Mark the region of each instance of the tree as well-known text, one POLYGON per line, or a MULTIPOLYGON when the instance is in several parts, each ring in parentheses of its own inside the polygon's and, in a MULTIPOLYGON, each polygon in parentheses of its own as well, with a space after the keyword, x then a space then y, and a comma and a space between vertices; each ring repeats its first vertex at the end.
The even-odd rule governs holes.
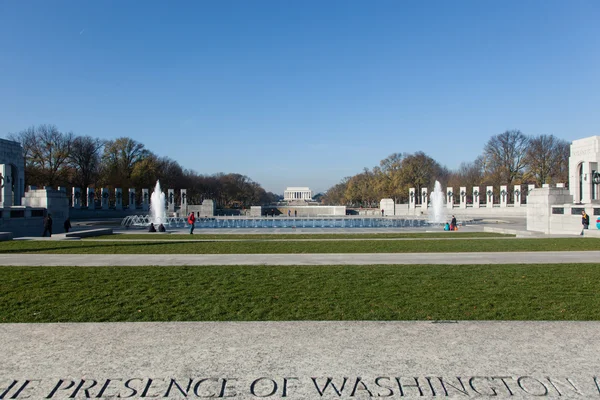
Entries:
POLYGON ((540 187, 544 184, 548 183, 565 182, 568 177, 568 169, 569 143, 563 140, 557 138, 552 135, 541 135, 531 139, 528 146, 526 156, 527 169, 532 178, 534 179, 537 186, 540 187))
POLYGON ((422 188, 430 187, 441 175, 445 175, 446 173, 439 163, 432 158, 428 156, 423 152, 417 152, 414 154, 405 154, 402 163, 402 189, 404 193, 407 193, 409 187, 415 187, 417 194, 421 193, 422 188))
POLYGON ((103 145, 103 141, 99 139, 88 136, 79 136, 74 139, 71 148, 68 160, 71 167, 74 171, 71 182, 75 186, 79 187, 83 190, 92 184, 96 182, 99 176, 101 163, 100 156, 103 145))
POLYGON ((143 144, 127 137, 122 137, 115 140, 107 142, 104 147, 104 153, 102 158, 103 166, 103 174, 105 177, 105 184, 109 183, 117 187, 129 187, 131 184, 130 179, 134 170, 136 163, 140 162, 152 154, 145 148, 143 144))
POLYGON ((68 180, 68 172, 67 163, 71 150, 73 139, 73 133, 61 133, 56 126, 43 124, 36 127, 32 127, 16 134, 10 134, 8 138, 20 142, 23 148, 26 161, 26 168, 25 173, 27 178, 27 184, 46 186, 52 186, 65 185, 68 180))
POLYGON ((518 130, 511 130, 492 137, 485 146, 484 153, 485 170, 487 175, 492 180, 491 184, 505 184, 510 185, 521 178, 526 165, 526 155, 529 142, 529 138, 518 130))

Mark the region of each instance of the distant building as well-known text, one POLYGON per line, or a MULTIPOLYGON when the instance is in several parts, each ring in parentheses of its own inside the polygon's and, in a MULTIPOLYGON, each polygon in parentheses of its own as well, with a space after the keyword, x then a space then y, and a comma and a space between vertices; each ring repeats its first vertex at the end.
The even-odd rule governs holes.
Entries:
POLYGON ((300 201, 298 200, 310 201, 312 198, 312 191, 307 187, 287 187, 284 193, 284 201, 300 201))

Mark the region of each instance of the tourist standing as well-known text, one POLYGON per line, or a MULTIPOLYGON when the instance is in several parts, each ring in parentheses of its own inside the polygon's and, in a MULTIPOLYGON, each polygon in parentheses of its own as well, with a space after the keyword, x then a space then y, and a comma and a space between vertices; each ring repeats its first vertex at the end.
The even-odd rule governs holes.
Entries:
POLYGON ((46 218, 44 220, 44 226, 43 237, 45 237, 47 232, 49 235, 50 238, 52 234, 52 227, 53 221, 51 217, 51 214, 47 214, 46 218))
POLYGON ((456 227, 457 229, 457 221, 454 215, 452 217, 450 226, 452 231, 457 230, 456 227))
POLYGON ((64 227, 65 233, 68 233, 70 228, 72 227, 70 222, 70 218, 67 218, 64 223, 63 225, 64 227))
POLYGON ((190 234, 194 234, 193 233, 195 226, 195 216, 193 212, 192 211, 188 217, 188 223, 190 226, 190 234))
POLYGON ((589 215, 586 214, 585 210, 583 210, 582 213, 582 223, 583 227, 581 233, 581 235, 584 235, 584 230, 588 229, 589 225, 589 215))
POLYGON ((384 214, 384 209, 382 209, 381 211, 381 215, 383 218, 384 214))

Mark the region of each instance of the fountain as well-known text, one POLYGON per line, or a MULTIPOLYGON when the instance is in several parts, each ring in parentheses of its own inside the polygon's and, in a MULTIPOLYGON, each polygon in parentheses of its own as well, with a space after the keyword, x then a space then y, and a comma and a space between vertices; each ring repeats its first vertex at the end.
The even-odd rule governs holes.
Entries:
POLYGON ((444 205, 445 199, 445 195, 442 190, 440 182, 436 180, 435 182, 434 189, 430 196, 430 203, 429 222, 436 224, 442 224, 447 222, 446 209, 444 205))
POLYGON ((158 180, 157 181, 154 190, 151 195, 150 200, 150 222, 155 225, 164 224, 167 222, 166 214, 165 201, 165 194, 161 190, 160 184, 158 180))

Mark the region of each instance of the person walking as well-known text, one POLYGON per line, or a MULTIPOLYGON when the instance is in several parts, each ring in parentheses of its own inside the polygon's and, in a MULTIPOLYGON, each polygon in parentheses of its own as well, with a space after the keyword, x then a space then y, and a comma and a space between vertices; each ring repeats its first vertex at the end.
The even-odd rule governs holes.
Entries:
POLYGON ((72 227, 70 222, 70 218, 67 218, 64 223, 63 225, 64 227, 65 233, 68 233, 70 228, 72 227))
POLYGON ((47 232, 49 235, 50 238, 52 234, 52 227, 53 221, 51 217, 51 214, 47 214, 46 218, 44 220, 44 226, 43 237, 45 237, 47 232))
POLYGON ((589 227, 589 215, 586 214, 585 210, 583 210, 582 213, 582 225, 583 227, 580 235, 584 235, 584 230, 588 229, 589 227))
POLYGON ((192 211, 188 217, 188 223, 190 226, 190 234, 194 234, 193 233, 195 226, 195 218, 194 211, 193 213, 192 211))

